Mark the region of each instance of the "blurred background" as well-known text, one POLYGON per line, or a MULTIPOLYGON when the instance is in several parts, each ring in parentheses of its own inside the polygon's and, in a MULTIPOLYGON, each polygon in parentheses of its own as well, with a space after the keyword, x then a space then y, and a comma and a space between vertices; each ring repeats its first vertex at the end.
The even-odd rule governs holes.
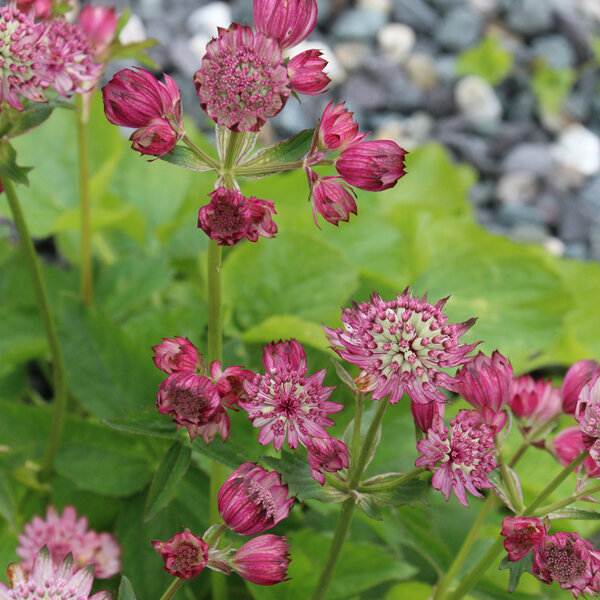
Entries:
MULTIPOLYGON (((600 260, 600 84, 600 0, 318 0, 319 12, 318 26, 308 40, 292 50, 297 53, 309 47, 320 47, 329 62, 330 87, 328 93, 291 102, 262 132, 264 141, 287 137, 303 128, 313 128, 327 102, 345 100, 364 130, 372 131, 374 137, 392 139, 409 151, 433 139, 443 144, 457 161, 469 162, 478 174, 469 194, 478 221, 494 233, 501 233, 517 241, 539 243, 556 255, 586 260, 600 260)), ((231 21, 252 24, 252 0, 215 1, 191 0, 102 0, 101 4, 130 8, 133 17, 122 33, 123 42, 154 38, 160 43, 148 52, 161 69, 174 76, 182 90, 184 109, 208 134, 215 130, 199 106, 191 78, 202 60, 206 43, 216 34, 216 26, 228 26, 231 21)), ((112 63, 109 75, 131 63, 112 63)))

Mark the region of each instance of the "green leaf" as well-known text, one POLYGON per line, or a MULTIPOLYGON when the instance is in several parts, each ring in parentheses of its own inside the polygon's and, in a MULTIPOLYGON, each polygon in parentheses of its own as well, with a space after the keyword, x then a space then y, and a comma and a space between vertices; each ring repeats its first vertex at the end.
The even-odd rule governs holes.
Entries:
POLYGON ((388 483, 391 484, 403 474, 395 473, 390 473, 373 477, 363 482, 360 488, 361 492, 371 495, 375 503, 381 506, 387 506, 392 507, 404 505, 414 506, 416 502, 423 502, 430 487, 429 481, 416 478, 408 480, 403 484, 383 490, 379 490, 375 489, 370 492, 369 487, 388 483))
POLYGON ((511 493, 509 492, 509 488, 502 476, 501 469, 497 468, 488 473, 488 478, 494 487, 494 491, 496 494, 513 512, 518 513, 523 507, 523 499, 520 481, 516 472, 507 466, 508 476, 513 478, 513 486, 518 495, 515 500, 519 502, 519 506, 514 506, 511 500, 511 493))
POLYGON ((163 415, 159 415, 154 407, 140 410, 126 410, 126 416, 122 417, 104 419, 103 423, 109 427, 119 431, 136 435, 168 439, 177 439, 179 435, 170 420, 163 415))
POLYGON ((551 67, 544 63, 540 63, 535 67, 531 83, 533 92, 537 100, 542 112, 555 115, 560 113, 564 102, 571 91, 575 83, 577 78, 575 69, 569 68, 557 68, 551 67))
POLYGON ((412 581, 410 582, 397 584, 390 588, 383 599, 384 600, 428 600, 432 593, 432 586, 416 581, 412 581))
POLYGON ((201 158, 197 153, 187 146, 181 145, 176 145, 170 152, 160 157, 160 159, 166 162, 183 167, 192 171, 203 172, 212 170, 212 167, 201 158))
POLYGON ((118 591, 118 600, 137 600, 131 581, 124 575, 121 575, 121 579, 118 591))
POLYGON ((0 515, 8 524, 13 529, 17 529, 17 516, 16 507, 12 491, 10 487, 7 479, 3 472, 0 472, 0 515))
POLYGON ((244 131, 238 132, 234 132, 222 125, 216 125, 216 138, 217 150, 220 158, 226 169, 229 169, 234 166, 243 163, 255 146, 258 138, 258 132, 244 131))
POLYGON ((191 457, 191 448, 177 441, 169 450, 161 462, 152 480, 150 487, 146 504, 144 521, 147 522, 153 518, 158 512, 170 503, 176 491, 178 484, 189 468, 191 457))
POLYGON ((0 113, 0 137, 13 138, 28 132, 40 125, 49 118, 54 109, 58 107, 67 108, 73 110, 76 108, 72 104, 63 100, 52 98, 46 103, 33 102, 27 101, 24 105, 23 110, 19 111, 5 104, 0 113))
POLYGON ((486 35, 477 46, 462 51, 458 57, 456 65, 456 70, 459 75, 475 75, 481 77, 494 86, 500 83, 511 71, 513 64, 513 56, 508 50, 504 49, 497 36, 493 35, 486 35))
POLYGON ((32 167, 22 167, 16 164, 16 151, 7 139, 2 139, 0 142, 0 178, 8 178, 19 184, 29 185, 27 174, 32 170, 32 167))
POLYGON ((591 520, 600 520, 600 512, 569 506, 562 508, 555 512, 550 513, 546 516, 551 519, 560 519, 591 520))
MULTIPOLYGON (((259 173, 261 168, 265 168, 265 174, 268 174, 268 167, 272 165, 278 165, 300 161, 310 150, 314 129, 303 130, 286 140, 280 143, 261 150, 256 153, 241 165, 245 173, 247 168, 256 169, 259 173)), ((259 174, 255 176, 263 176, 259 174)))
POLYGON ((122 59, 124 58, 136 60, 148 67, 154 70, 160 70, 160 66, 146 54, 145 50, 158 44, 158 41, 154 39, 147 39, 145 40, 124 45, 117 40, 111 45, 109 52, 109 57, 107 62, 116 59, 122 59))
POLYGON ((510 569, 508 592, 511 593, 515 591, 518 585, 520 579, 523 573, 531 571, 533 560, 533 552, 531 552, 520 560, 515 562, 509 561, 507 556, 504 557, 499 566, 500 570, 510 569))
POLYGON ((356 505, 368 518, 378 521, 383 521, 383 516, 373 494, 357 493, 356 498, 356 505))

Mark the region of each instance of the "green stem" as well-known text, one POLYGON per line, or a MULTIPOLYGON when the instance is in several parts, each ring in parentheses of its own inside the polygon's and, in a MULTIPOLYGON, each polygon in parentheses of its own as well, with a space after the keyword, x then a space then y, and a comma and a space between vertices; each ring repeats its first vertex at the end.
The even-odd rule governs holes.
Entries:
POLYGON ((397 478, 382 484, 370 484, 362 486, 359 486, 358 491, 366 493, 380 491, 386 491, 398 487, 415 478, 426 470, 422 467, 418 467, 405 474, 397 476, 397 478))
POLYGON ((353 475, 359 455, 360 449, 360 443, 362 420, 362 416, 364 405, 364 397, 362 393, 357 391, 356 394, 356 404, 353 428, 353 432, 350 456, 350 467, 348 475, 350 480, 353 475))
POLYGON ((92 91, 85 95, 78 95, 77 101, 79 108, 77 115, 78 160, 79 182, 80 212, 80 258, 81 262, 80 269, 80 288, 82 300, 86 306, 90 307, 93 303, 92 280, 91 239, 90 212, 89 162, 88 133, 88 120, 89 110, 87 105, 91 99, 92 91))
POLYGON ((211 548, 220 537, 227 529, 227 525, 221 524, 213 533, 204 540, 207 545, 211 548))
POLYGON ((349 482, 350 489, 354 489, 357 487, 366 465, 372 446, 374 440, 386 410, 390 403, 386 400, 379 400, 376 413, 370 425, 365 437, 357 465, 349 482))
POLYGON ((523 508, 522 503, 516 488, 514 480, 505 463, 501 450, 501 442, 498 436, 495 437, 495 442, 497 450, 496 454, 496 458, 502 478, 505 483, 507 490, 511 506, 518 512, 523 508))
POLYGON ((53 381, 54 403, 53 416, 46 449, 40 474, 41 481, 48 481, 52 475, 54 463, 57 454, 64 423, 67 401, 66 371, 55 324, 50 309, 47 293, 36 252, 12 181, 7 177, 3 177, 4 188, 24 252, 32 280, 35 293, 49 347, 53 365, 53 381))
POLYGON ((187 580, 180 578, 175 578, 161 597, 160 600, 171 600, 179 589, 183 584, 187 580))
POLYGON ((509 468, 514 468, 517 463, 525 452, 530 446, 528 442, 524 442, 518 449, 513 456, 508 464, 509 468))
POLYGON ((290 162, 272 163, 272 164, 252 166, 252 164, 246 165, 239 165, 235 167, 235 174, 238 176, 248 176, 250 177, 260 175, 262 176, 278 174, 286 171, 302 169, 304 165, 303 161, 292 161, 290 162))
POLYGON ((590 488, 585 488, 569 497, 560 501, 544 506, 536 510, 531 516, 536 517, 544 516, 559 509, 569 505, 581 498, 581 497, 590 495, 600 491, 600 485, 597 485, 590 488))
POLYGON ((212 157, 201 149, 185 134, 182 139, 185 144, 191 149, 210 166, 215 170, 219 170, 220 166, 219 162, 212 157))

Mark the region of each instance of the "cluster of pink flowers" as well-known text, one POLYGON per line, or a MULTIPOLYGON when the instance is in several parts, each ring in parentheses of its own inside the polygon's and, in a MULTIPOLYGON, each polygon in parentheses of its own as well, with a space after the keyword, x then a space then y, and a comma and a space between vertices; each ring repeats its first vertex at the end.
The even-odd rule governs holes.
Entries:
POLYGON ((45 520, 37 516, 24 526, 24 533, 19 535, 19 545, 16 550, 17 555, 22 559, 21 566, 27 572, 32 570, 37 556, 41 549, 46 547, 55 568, 58 568, 68 555, 71 555, 76 570, 92 565, 97 578, 110 578, 121 570, 120 561, 121 547, 110 533, 101 533, 88 529, 87 519, 83 517, 78 518, 74 506, 68 506, 64 508, 62 515, 58 514, 54 507, 48 506, 45 520))
POLYGON ((191 440, 200 434, 207 445, 211 443, 219 432, 224 441, 229 437, 231 421, 226 409, 236 410, 239 402, 244 399, 243 383, 254 374, 240 366, 231 366, 223 370, 220 361, 213 361, 207 374, 202 356, 191 342, 186 338, 177 337, 173 339, 164 338, 161 343, 153 347, 155 366, 169 375, 159 387, 156 404, 159 412, 171 416, 178 429, 182 426, 186 428, 191 440))
MULTIPOLYGON (((210 546, 204 539, 189 532, 184 532, 176 535, 167 542, 154 541, 153 546, 161 555, 165 563, 163 568, 174 576, 186 579, 194 578, 206 567, 229 575, 233 570, 248 581, 261 585, 272 585, 286 580, 289 561, 289 546, 285 537, 271 534, 261 535, 247 542, 236 550, 218 550, 219 539, 211 539, 210 546)), ((218 508, 225 525, 239 535, 246 536, 261 534, 288 516, 294 498, 288 498, 288 486, 282 485, 279 473, 274 471, 270 472, 253 463, 244 463, 228 477, 218 494, 218 508)), ((204 534, 204 538, 209 539, 214 526, 204 534)))
POLYGON ((518 517, 506 517, 503 521, 501 534, 505 537, 504 544, 509 561, 517 561, 533 551, 533 560, 532 573, 541 581, 548 584, 557 581, 562 589, 570 591, 574 598, 588 594, 598 595, 600 591, 600 553, 595 550, 590 542, 581 538, 577 533, 559 532, 549 536, 546 525, 535 518, 518 517))
POLYGON ((341 411, 344 405, 327 400, 335 387, 322 386, 326 373, 325 369, 307 377, 306 352, 298 341, 292 340, 268 344, 264 349, 263 360, 265 374, 258 374, 243 383, 247 398, 239 403, 240 407, 247 411, 253 426, 261 429, 257 440, 263 445, 273 442, 274 448, 280 450, 286 440, 290 449, 296 449, 300 443, 307 448, 312 476, 323 485, 325 478, 323 471, 335 472, 348 466, 348 454, 345 444, 329 435, 325 428, 336 424, 327 415, 341 411))

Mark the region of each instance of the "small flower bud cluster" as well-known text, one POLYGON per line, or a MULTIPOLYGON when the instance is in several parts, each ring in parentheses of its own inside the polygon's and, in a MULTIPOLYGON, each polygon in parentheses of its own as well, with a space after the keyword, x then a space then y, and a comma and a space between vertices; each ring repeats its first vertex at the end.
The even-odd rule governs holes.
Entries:
POLYGON ((237 410, 237 403, 244 398, 243 382, 255 374, 239 366, 232 366, 223 370, 220 361, 213 361, 207 375, 202 357, 194 345, 186 338, 177 337, 173 339, 164 338, 161 343, 153 347, 155 366, 169 375, 160 385, 157 398, 157 408, 160 413, 170 415, 177 428, 186 427, 191 441, 200 434, 207 445, 213 442, 218 432, 224 441, 229 437, 231 421, 226 409, 237 410))

